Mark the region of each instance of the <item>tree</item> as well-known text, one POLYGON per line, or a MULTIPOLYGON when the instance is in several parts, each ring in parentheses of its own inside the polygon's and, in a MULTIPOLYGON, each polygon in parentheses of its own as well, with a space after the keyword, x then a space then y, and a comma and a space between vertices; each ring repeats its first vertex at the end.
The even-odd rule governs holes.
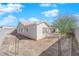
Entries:
POLYGON ((63 35, 68 35, 73 34, 73 30, 75 29, 77 23, 76 22, 76 18, 72 16, 61 16, 63 17, 58 17, 57 20, 54 21, 53 26, 57 29, 58 29, 60 34, 63 35))
POLYGON ((60 34, 65 36, 61 36, 60 40, 61 38, 61 40, 58 41, 58 52, 59 54, 57 55, 64 55, 62 54, 67 55, 72 55, 73 53, 73 48, 74 46, 73 41, 75 44, 75 41, 73 40, 76 40, 74 35, 73 37, 74 33, 75 26, 76 28, 77 26, 77 19, 73 16, 61 16, 63 17, 59 17, 54 21, 53 26, 57 29, 58 29, 60 34), (66 48, 67 49, 64 48, 65 46, 66 48))

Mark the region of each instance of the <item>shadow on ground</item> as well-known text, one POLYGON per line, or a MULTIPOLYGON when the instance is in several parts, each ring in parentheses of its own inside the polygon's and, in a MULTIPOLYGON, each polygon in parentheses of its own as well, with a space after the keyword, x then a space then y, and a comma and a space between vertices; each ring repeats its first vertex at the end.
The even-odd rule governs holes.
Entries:
POLYGON ((15 36, 20 40, 28 39, 29 40, 30 39, 31 41, 31 39, 25 36, 18 33, 17 32, 16 28, 14 31, 10 33, 11 35, 15 36))

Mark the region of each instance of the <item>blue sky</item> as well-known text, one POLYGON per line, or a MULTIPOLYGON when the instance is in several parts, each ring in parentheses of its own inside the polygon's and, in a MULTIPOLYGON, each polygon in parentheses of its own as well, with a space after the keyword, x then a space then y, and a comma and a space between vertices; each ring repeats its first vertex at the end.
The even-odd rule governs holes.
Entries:
POLYGON ((18 4, 14 3, 14 4, 9 3, 7 4, 0 4, 0 26, 4 25, 11 26, 17 26, 20 20, 21 21, 25 20, 30 21, 42 21, 43 20, 48 21, 49 25, 50 24, 59 16, 65 15, 72 14, 78 17, 79 19, 79 4, 75 3, 71 4, 73 3, 67 4, 69 3, 58 3, 60 4, 56 3, 58 4, 52 3, 48 4, 50 3, 46 4, 48 3, 21 3, 23 4, 19 3, 18 4))

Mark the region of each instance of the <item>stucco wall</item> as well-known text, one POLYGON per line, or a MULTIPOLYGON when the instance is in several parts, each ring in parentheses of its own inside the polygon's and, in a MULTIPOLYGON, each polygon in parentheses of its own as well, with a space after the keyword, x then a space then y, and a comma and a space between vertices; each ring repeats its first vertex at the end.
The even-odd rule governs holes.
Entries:
POLYGON ((37 25, 37 40, 41 39, 47 36, 48 35, 43 33, 43 29, 44 27, 47 28, 49 27, 44 23, 37 25))
POLYGON ((36 24, 29 25, 27 28, 27 26, 25 27, 22 25, 20 23, 17 29, 17 32, 21 34, 26 36, 27 37, 37 40, 41 39, 47 36, 48 35, 43 33, 43 29, 44 27, 49 29, 47 25, 44 23, 42 23, 38 25, 36 24), (28 27, 28 32, 22 32, 21 29, 27 29, 28 27))
POLYGON ((23 35, 32 39, 36 39, 36 25, 32 25, 26 26, 26 27, 20 24, 18 27, 18 31, 17 32, 23 35), (19 30, 24 29, 24 31, 21 31, 19 30), (28 31, 25 30, 28 28, 28 31))
POLYGON ((20 33, 20 28, 22 28, 22 26, 20 22, 17 27, 17 33, 20 33))

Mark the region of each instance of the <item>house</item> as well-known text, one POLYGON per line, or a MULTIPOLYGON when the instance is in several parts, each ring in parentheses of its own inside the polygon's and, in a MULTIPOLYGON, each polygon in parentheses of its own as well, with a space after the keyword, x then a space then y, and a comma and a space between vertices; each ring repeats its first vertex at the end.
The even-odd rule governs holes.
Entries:
POLYGON ((15 27, 11 26, 2 26, 2 29, 9 29, 7 30, 15 29, 15 27))
POLYGON ((19 22, 19 23, 17 27, 17 33, 18 33, 32 39, 37 40, 47 37, 49 34, 50 32, 51 34, 50 26, 46 23, 48 22, 40 21, 30 22, 26 21, 23 21, 19 22))
POLYGON ((15 29, 15 27, 11 26, 0 26, 0 29, 9 29, 7 30, 15 29))

